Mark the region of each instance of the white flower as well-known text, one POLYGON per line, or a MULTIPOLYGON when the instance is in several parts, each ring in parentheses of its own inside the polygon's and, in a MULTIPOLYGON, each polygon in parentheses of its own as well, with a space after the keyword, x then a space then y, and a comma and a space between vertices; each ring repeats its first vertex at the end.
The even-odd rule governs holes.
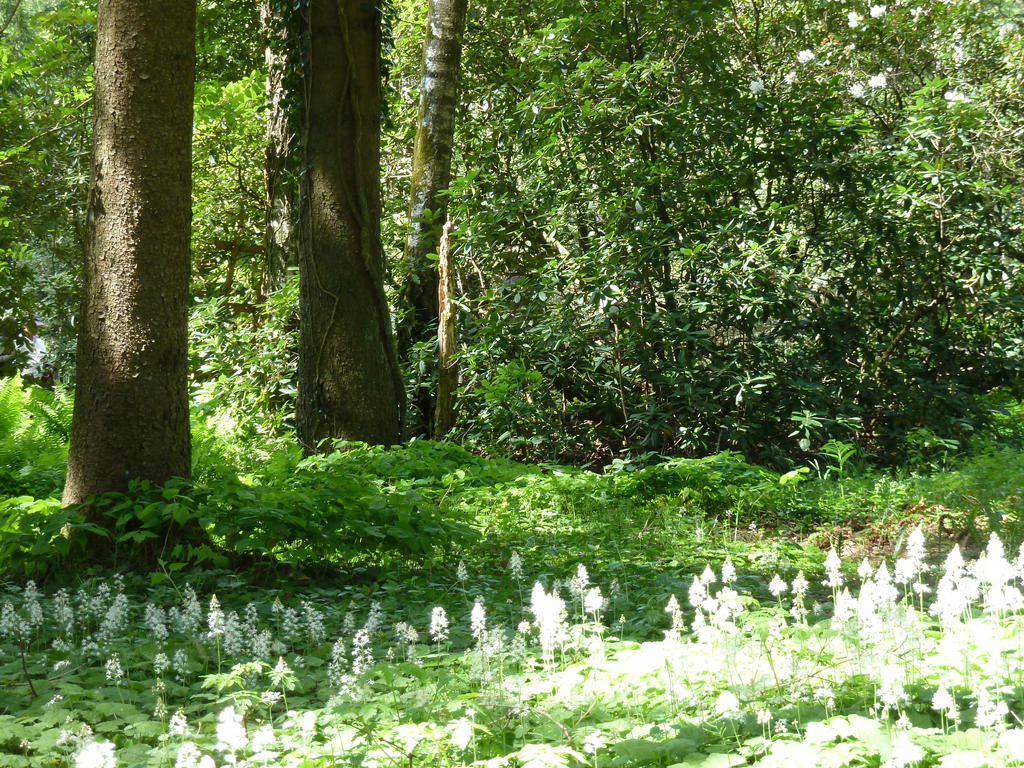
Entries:
POLYGON ((885 88, 887 84, 887 76, 883 73, 879 73, 868 79, 868 86, 873 89, 878 89, 885 88))
POLYGON ((157 676, 161 676, 171 665, 170 660, 164 652, 158 652, 154 657, 153 661, 154 671, 157 676))
POLYGON ((515 581, 521 581, 524 579, 523 564, 520 556, 518 552, 514 551, 509 559, 507 567, 510 574, 515 581))
POLYGON ((998 730, 1005 728, 1005 719, 1009 712, 1009 708, 1005 701, 993 699, 990 693, 983 688, 978 694, 977 707, 975 718, 975 725, 980 728, 992 728, 998 730))
POLYGON ((177 676, 183 679, 189 675, 189 664, 187 651, 183 648, 177 648, 172 657, 172 666, 177 676))
POLYGON ((163 642, 168 638, 167 618, 166 613, 162 607, 152 604, 147 604, 145 608, 145 622, 150 635, 159 643, 163 642))
POLYGON ((480 640, 486 628, 486 616, 485 609, 479 597, 474 604, 471 613, 471 629, 473 637, 480 640))
POLYGON ((788 587, 787 583, 777 574, 775 574, 769 585, 769 590, 773 596, 778 597, 784 592, 787 591, 788 587))
POLYGON ((599 587, 593 587, 586 592, 583 603, 585 612, 589 614, 596 614, 601 611, 604 601, 599 587))
POLYGON ((106 679, 116 685, 122 680, 124 674, 122 666, 120 662, 119 654, 115 652, 107 661, 105 665, 105 669, 106 679))
POLYGON ((723 584, 729 584, 736 580, 736 570, 730 556, 727 556, 721 568, 721 576, 723 584))
POLYGON ((717 580, 714 571, 710 567, 710 565, 706 565, 700 576, 700 580, 701 584, 706 585, 713 583, 717 580))
POLYGON ((815 58, 815 55, 813 51, 809 49, 805 49, 800 51, 797 55, 797 61, 801 64, 805 64, 809 62, 815 58))
POLYGON ((945 91, 944 99, 952 103, 965 102, 970 100, 967 96, 955 90, 945 91))
POLYGON ((235 710, 232 705, 221 711, 216 728, 216 734, 218 741, 216 748, 224 752, 234 752, 245 748, 248 743, 248 737, 241 717, 235 710))
POLYGON ((178 751, 174 768, 196 768, 199 764, 200 760, 202 756, 197 746, 192 741, 182 743, 178 751))
POLYGON ((907 699, 907 695, 902 683, 905 675, 903 667, 895 664, 891 664, 884 667, 881 672, 881 678, 877 694, 880 701, 886 708, 898 709, 907 699))
POLYGON ((315 732, 317 715, 314 710, 304 710, 295 721, 301 731, 306 735, 311 735, 315 732))
POLYGON ((452 743, 459 749, 464 750, 470 745, 473 737, 473 726, 471 721, 466 718, 462 718, 454 722, 450 735, 452 743))
POLYGON ((593 755, 597 753, 605 743, 605 736, 599 731, 593 731, 584 738, 583 749, 585 753, 593 755))
POLYGON ((833 611, 833 624, 837 627, 854 618, 856 611, 854 601, 848 589, 844 587, 841 591, 837 593, 833 611))
POLYGON ((720 693, 715 702, 715 711, 722 716, 732 716, 739 713, 740 703, 737 697, 730 690, 725 690, 720 693))
POLYGON ((843 582, 841 574, 841 561, 833 545, 830 549, 824 563, 824 569, 827 577, 826 584, 834 589, 842 586, 843 582))
POLYGON ((255 731, 252 741, 252 749, 257 752, 263 751, 275 743, 275 736, 273 726, 269 724, 264 724, 255 731))
MULTIPOLYGON (((865 556, 857 571, 858 575, 862 581, 866 580, 870 577, 874 570, 867 558, 865 556)), ((863 86, 860 89, 860 95, 863 95, 863 86)), ((853 93, 853 88, 851 88, 851 93, 853 93)), ((854 96, 860 98, 857 94, 854 96)))
POLYGON ((870 7, 870 16, 873 18, 879 18, 883 16, 886 12, 886 6, 882 4, 875 4, 870 7))
POLYGON ((460 582, 464 582, 468 580, 468 571, 464 561, 460 560, 458 564, 456 574, 457 578, 460 582))
POLYGON ((115 768, 116 764, 114 753, 114 744, 106 741, 101 742, 91 741, 77 754, 75 762, 75 768, 115 768))
POLYGON ((433 607, 431 615, 429 632, 432 639, 435 643, 440 643, 445 641, 448 636, 448 632, 449 622, 444 608, 440 606, 433 607))
POLYGON ((170 719, 168 730, 171 735, 180 736, 184 736, 187 732, 187 719, 183 710, 179 708, 170 719))
POLYGON ((932 698, 931 707, 934 711, 952 713, 957 709, 955 701, 950 691, 945 686, 941 686, 936 691, 932 698))
POLYGON ((888 768, 902 768, 917 763, 925 757, 925 751, 911 740, 909 732, 905 730, 901 730, 892 741, 892 749, 889 760, 884 765, 888 768))
POLYGON ((750 91, 753 95, 757 95, 762 93, 765 89, 763 81, 759 79, 755 79, 750 82, 749 87, 750 91))
POLYGON ((550 594, 546 593, 541 583, 536 581, 531 594, 531 605, 530 609, 534 616, 535 623, 538 628, 543 657, 546 664, 551 664, 554 660, 554 650, 559 643, 563 642, 566 636, 565 617, 565 603, 554 591, 550 594))
POLYGON ((795 595, 803 597, 809 585, 802 571, 799 571, 792 584, 792 588, 795 595))
POLYGON ((214 637, 223 634, 225 617, 215 594, 210 599, 207 621, 209 630, 209 636, 214 637))
POLYGON ((896 564, 895 571, 895 582, 901 584, 905 584, 919 578, 920 574, 928 570, 928 566, 924 563, 926 554, 923 530, 919 524, 908 537, 904 555, 896 564))
MULTIPOLYGON (((708 596, 705 586, 696 575, 693 580, 688 592, 689 602, 695 607, 699 607, 707 600, 708 596)), ((668 606, 665 610, 668 611, 668 606)))
POLYGON ((848 23, 850 28, 857 28, 863 19, 862 15, 851 10, 848 14, 848 23))
POLYGON ((587 569, 583 564, 578 564, 576 575, 570 581, 570 590, 572 594, 582 597, 587 586, 589 586, 589 575, 587 569))

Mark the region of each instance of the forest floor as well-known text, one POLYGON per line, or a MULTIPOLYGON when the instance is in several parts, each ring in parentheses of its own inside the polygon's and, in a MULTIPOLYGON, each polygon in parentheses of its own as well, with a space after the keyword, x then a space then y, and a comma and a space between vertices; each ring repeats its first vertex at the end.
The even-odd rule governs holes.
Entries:
POLYGON ((535 768, 758 765, 971 766, 1024 765, 1024 558, 1018 556, 1024 452, 999 446, 932 471, 769 473, 728 455, 596 475, 563 467, 536 468, 472 457, 451 447, 426 445, 395 454, 359 450, 313 471, 340 472, 392 494, 409 493, 473 533, 433 552, 313 567, 294 561, 248 571, 159 565, 152 574, 107 569, 44 577, 39 585, 9 572, 0 599, 0 766, 123 766, 478 766, 535 768))

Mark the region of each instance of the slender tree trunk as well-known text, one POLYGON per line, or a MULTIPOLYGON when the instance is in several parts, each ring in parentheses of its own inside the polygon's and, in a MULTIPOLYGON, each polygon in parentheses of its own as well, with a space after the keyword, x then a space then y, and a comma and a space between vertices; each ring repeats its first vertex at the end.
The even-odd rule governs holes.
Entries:
POLYGON ((289 100, 285 85, 285 78, 289 63, 288 46, 292 44, 293 34, 286 13, 281 13, 281 0, 262 0, 261 19, 266 39, 265 53, 266 79, 265 89, 267 108, 265 160, 265 259, 262 289, 264 295, 281 287, 286 279, 288 270, 298 265, 298 249, 296 223, 296 175, 292 161, 295 142, 293 129, 289 116, 289 100))
POLYGON ((92 169, 87 212, 88 239, 83 270, 82 307, 78 319, 77 375, 65 503, 74 504, 95 493, 126 490, 133 477, 162 482, 173 476, 189 476, 191 468, 187 376, 187 315, 190 272, 191 176, 195 23, 195 0, 98 0, 92 169))
POLYGON ((383 261, 380 233, 380 112, 381 103, 380 14, 375 4, 356 0, 310 0, 305 58, 306 112, 304 129, 305 167, 302 183, 300 249, 300 346, 297 432, 306 450, 314 451, 325 438, 337 438, 389 445, 400 440, 404 393, 394 345, 390 315, 383 288, 383 261))
POLYGON ((456 356, 457 342, 456 307, 453 300, 456 287, 451 255, 451 221, 445 223, 438 251, 439 285, 438 360, 438 379, 436 407, 433 416, 432 435, 436 437, 445 435, 455 425, 455 405, 459 374, 458 361, 456 356))
MULTIPOLYGON (((427 20, 417 129, 412 166, 410 202, 410 228, 404 254, 408 269, 408 278, 404 288, 404 302, 407 312, 399 329, 399 348, 404 355, 415 342, 430 340, 437 334, 439 310, 438 299, 439 281, 438 270, 429 257, 438 253, 441 236, 447 217, 447 191, 450 177, 458 76, 468 0, 430 0, 427 20)), ((434 405, 428 381, 416 395, 425 432, 430 433, 434 405)))

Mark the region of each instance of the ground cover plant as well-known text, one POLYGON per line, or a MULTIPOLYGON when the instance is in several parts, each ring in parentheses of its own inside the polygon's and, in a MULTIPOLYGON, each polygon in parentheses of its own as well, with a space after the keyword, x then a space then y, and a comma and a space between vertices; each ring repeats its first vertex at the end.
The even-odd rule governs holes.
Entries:
MULTIPOLYGON (((4 454, 6 476, 19 478, 18 494, 2 500, 5 530, 0 542, 0 766, 450 766, 581 767, 783 765, 1017 765, 1024 759, 1022 722, 1020 486, 1024 485, 1024 462, 1012 429, 974 456, 925 453, 915 467, 873 471, 849 446, 828 445, 811 465, 781 473, 748 464, 739 454, 612 465, 603 472, 477 456, 454 444, 417 441, 391 449, 349 443, 308 460, 283 444, 243 463, 209 423, 197 419, 208 449, 197 455, 196 483, 147 488, 105 499, 117 544, 106 567, 82 570, 76 535, 86 526, 76 509, 60 510, 53 473, 21 452, 4 454), (147 532, 174 518, 199 520, 212 536, 207 550, 159 549, 147 532)), ((32 394, 8 384, 9 409, 28 430, 32 394)))
MULTIPOLYGON (((111 569, 66 577, 75 560, 65 528, 83 525, 75 510, 60 511, 54 470, 22 450, 2 455, 21 495, 3 499, 3 595, 0 599, 0 765, 130 766, 315 765, 647 766, 706 765, 1016 765, 1022 761, 1020 624, 1022 455, 1012 435, 970 457, 924 452, 915 469, 872 471, 848 445, 827 445, 812 465, 781 473, 750 465, 735 453, 641 464, 618 462, 603 473, 556 465, 536 466, 474 455, 453 444, 418 442, 390 450, 353 443, 307 461, 290 448, 236 466, 213 429, 197 475, 209 482, 146 489, 107 499, 125 557, 149 540, 147 527, 174 516, 194 516, 214 534, 214 549, 148 553, 159 565, 148 579, 111 569), (923 529, 943 540, 925 551, 923 529), (201 570, 212 563, 235 563, 235 570, 201 570)), ((23 434, 31 434, 32 392, 8 397, 23 434)), ((41 395, 55 424, 65 405, 41 395)), ((49 437, 58 458, 63 441, 49 437)))
POLYGON ((460 561, 453 572, 411 573, 376 585, 286 580, 258 590, 229 572, 180 573, 149 587, 137 577, 109 573, 56 589, 6 583, 0 613, 4 692, 0 728, 4 765, 128 766, 513 765, 529 766, 756 765, 1017 765, 1024 761, 1021 625, 1023 557, 1010 555, 994 535, 979 559, 965 563, 958 545, 933 569, 918 527, 896 560, 844 564, 833 549, 814 574, 737 568, 728 556, 685 579, 674 578, 667 597, 650 583, 631 583, 627 572, 606 581, 581 564, 572 572, 532 578, 537 565, 506 549, 487 573, 460 561), (636 615, 654 607, 658 616, 649 626, 636 615))

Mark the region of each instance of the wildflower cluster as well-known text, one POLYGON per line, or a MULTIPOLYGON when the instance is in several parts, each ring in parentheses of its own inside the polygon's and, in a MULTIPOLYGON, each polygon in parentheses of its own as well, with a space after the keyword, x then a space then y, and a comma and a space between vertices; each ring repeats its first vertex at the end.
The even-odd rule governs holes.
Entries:
MULTIPOLYGON (((700 716, 725 739, 742 741, 745 733, 767 737, 763 766, 798 732, 816 740, 840 727, 879 730, 885 765, 906 765, 939 754, 944 743, 928 738, 907 718, 923 709, 934 714, 937 735, 954 737, 968 728, 986 734, 992 755, 1004 755, 1024 744, 1024 731, 1012 714, 1019 708, 1024 659, 1020 643, 1020 620, 1024 612, 1024 552, 1011 559, 995 535, 979 558, 969 562, 954 545, 933 583, 922 529, 915 529, 896 561, 860 562, 854 577, 834 550, 826 557, 821 585, 832 595, 832 609, 817 617, 806 605, 813 587, 802 573, 764 579, 773 600, 765 608, 739 590, 736 566, 728 559, 691 577, 685 603, 672 594, 666 603, 664 639, 639 644, 615 638, 599 617, 607 602, 584 565, 566 581, 534 582, 518 625, 511 631, 489 615, 485 597, 476 597, 455 627, 450 616, 460 613, 439 605, 412 617, 389 616, 379 601, 334 612, 306 597, 292 607, 278 597, 265 612, 251 604, 233 611, 187 587, 173 605, 151 601, 135 610, 118 583, 73 596, 62 590, 48 599, 31 583, 0 608, 0 632, 7 644, 51 660, 55 690, 47 707, 67 723, 61 743, 80 768, 118 766, 117 740, 99 739, 75 713, 85 700, 74 684, 61 688, 69 667, 98 667, 100 680, 129 703, 142 701, 148 689, 159 736, 154 745, 177 768, 283 764, 300 754, 320 754, 352 713, 382 706, 382 691, 405 691, 387 731, 346 731, 354 755, 388 764, 395 740, 428 738, 453 757, 482 749, 482 735, 501 721, 523 734, 544 732, 532 711, 552 704, 586 713, 609 691, 639 691, 668 704, 668 718, 700 716), (402 713, 447 706, 436 687, 414 685, 427 658, 445 665, 475 699, 475 707, 446 723, 415 725, 402 713), (197 705, 189 692, 196 676, 228 693, 212 713, 197 705), (143 650, 117 638, 138 622, 148 637, 143 650), (800 702, 823 708, 826 720, 801 722, 800 702), (272 649, 282 649, 274 665, 265 658, 272 649), (578 605, 579 622, 570 622, 571 604, 578 605), (309 710, 291 709, 296 696, 309 710), (479 707, 491 712, 484 727, 479 707)), ((579 716, 581 755, 597 761, 610 742, 646 731, 599 728, 579 716)), ((467 571, 461 583, 467 591, 473 580, 467 571)), ((542 748, 528 738, 522 750, 542 748)))

